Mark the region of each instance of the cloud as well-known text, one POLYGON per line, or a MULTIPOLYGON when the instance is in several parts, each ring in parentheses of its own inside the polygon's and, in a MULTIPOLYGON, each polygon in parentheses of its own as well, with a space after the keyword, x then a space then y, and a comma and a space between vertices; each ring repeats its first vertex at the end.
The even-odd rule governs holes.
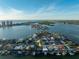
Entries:
POLYGON ((6 20, 11 19, 42 19, 47 18, 46 15, 47 13, 51 12, 53 8, 48 6, 49 7, 42 7, 38 9, 38 10, 33 13, 29 13, 28 11, 24 11, 13 8, 3 9, 5 8, 0 8, 0 20, 4 20, 2 19, 6 20), (28 13, 27 14, 27 12, 28 12, 28 13))
POLYGON ((10 20, 15 19, 28 19, 29 17, 29 15, 27 14, 25 14, 25 12, 21 10, 15 9, 15 8, 3 9, 1 7, 0 12, 0 20, 5 20, 12 19, 10 20))
POLYGON ((27 9, 26 11, 15 9, 17 8, 6 8, 8 9, 4 8, 0 8, 0 20, 5 19, 3 20, 12 19, 46 19, 50 18, 50 15, 52 15, 52 11, 56 11, 54 9, 56 8, 50 4, 51 5, 41 7, 38 9, 36 9, 38 10, 32 13, 30 13, 27 9), (28 12, 28 13, 27 14, 27 12, 28 12))
POLYGON ((54 6, 50 5, 49 6, 45 6, 40 8, 36 11, 35 11, 33 15, 32 13, 33 18, 36 17, 36 19, 50 19, 52 17, 53 13, 57 12, 56 11, 56 7, 53 5, 54 6))
MULTIPOLYGON (((64 20, 62 19, 67 20, 76 20, 74 19, 78 20, 79 18, 79 11, 73 10, 73 11, 71 10, 75 8, 78 9, 79 5, 77 5, 70 7, 70 10, 66 9, 64 9, 60 10, 58 6, 55 5, 57 4, 49 4, 51 5, 41 7, 38 9, 36 9, 38 10, 32 13, 30 13, 27 9, 26 11, 15 9, 17 8, 6 8, 8 9, 4 8, 0 8, 0 20, 16 20, 14 19, 19 20, 24 20, 22 19, 27 20, 31 19, 29 20, 33 19, 35 20, 36 18, 36 20, 39 19, 37 20, 41 19, 39 20, 44 19, 59 20, 57 19, 64 20), (66 10, 67 10, 67 11, 66 12, 66 10), (28 13, 27 14, 27 12, 28 12, 28 13)), ((68 8, 69 8, 69 7, 68 6, 68 8)))
POLYGON ((5 9, 1 8, 0 11, 0 19, 7 19, 16 18, 20 13, 21 15, 21 11, 14 9, 15 8, 5 9))

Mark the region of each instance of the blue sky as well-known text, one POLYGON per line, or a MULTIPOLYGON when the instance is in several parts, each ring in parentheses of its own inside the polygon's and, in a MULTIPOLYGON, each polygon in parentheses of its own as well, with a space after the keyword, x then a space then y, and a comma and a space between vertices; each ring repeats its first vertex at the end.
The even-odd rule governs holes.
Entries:
POLYGON ((27 19, 25 20, 31 19, 29 20, 34 19, 44 19, 59 20, 79 20, 79 0, 0 0, 0 20, 4 19, 2 20, 11 19, 27 19))

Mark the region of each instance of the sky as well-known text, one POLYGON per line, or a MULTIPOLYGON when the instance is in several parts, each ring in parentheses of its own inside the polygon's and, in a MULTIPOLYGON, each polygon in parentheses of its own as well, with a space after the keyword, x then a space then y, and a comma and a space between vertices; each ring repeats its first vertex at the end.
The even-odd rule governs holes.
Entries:
POLYGON ((31 19, 36 20, 79 20, 79 0, 0 0, 0 20, 33 20, 31 19))

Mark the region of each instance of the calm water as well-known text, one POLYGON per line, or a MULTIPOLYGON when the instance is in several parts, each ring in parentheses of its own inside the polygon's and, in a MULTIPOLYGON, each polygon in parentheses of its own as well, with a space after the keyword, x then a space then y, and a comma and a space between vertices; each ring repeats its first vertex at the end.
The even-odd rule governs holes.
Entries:
MULTIPOLYGON (((28 25, 23 25, 21 26, 16 26, 3 28, 0 28, 0 39, 4 38, 9 39, 15 39, 26 38, 26 36, 30 35, 40 30, 35 31, 37 30, 30 27, 32 26, 28 25)), ((67 36, 72 38, 73 39, 78 40, 79 38, 79 25, 75 25, 63 24, 55 24, 55 26, 48 26, 49 28, 49 30, 47 31, 52 32, 59 32, 65 35, 67 35, 67 36)))
MULTIPOLYGON (((14 39, 27 38, 25 37, 36 32, 36 30, 31 28, 31 26, 29 25, 24 25, 20 26, 17 26, 5 28, 0 28, 0 39, 4 38, 9 39, 14 39)), ((79 43, 79 25, 75 25, 63 24, 55 24, 55 26, 49 26, 48 25, 49 29, 48 31, 53 32, 59 32, 69 37, 71 40, 76 42, 79 43)), ((60 56, 56 57, 54 56, 48 57, 49 56, 43 57, 42 56, 41 59, 78 59, 79 59, 79 55, 75 55, 77 56, 69 56, 63 57, 65 56, 60 57, 62 56, 58 57, 60 56)), ((6 56, 0 56, 0 59, 10 59, 8 58, 13 59, 40 59, 41 58, 40 57, 26 56, 28 57, 20 57, 6 56)))

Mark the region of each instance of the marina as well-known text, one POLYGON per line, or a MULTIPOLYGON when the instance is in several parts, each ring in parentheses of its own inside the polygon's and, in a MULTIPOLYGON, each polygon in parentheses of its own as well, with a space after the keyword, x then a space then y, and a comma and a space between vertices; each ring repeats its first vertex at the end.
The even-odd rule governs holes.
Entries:
POLYGON ((43 25, 36 23, 33 24, 32 23, 29 29, 33 29, 36 31, 34 33, 30 33, 27 37, 26 35, 26 38, 22 39, 21 38, 16 40, 17 39, 10 39, 12 40, 4 38, 1 40, 0 41, 0 55, 9 55, 18 56, 22 56, 33 55, 31 56, 40 55, 45 55, 43 56, 48 55, 58 55, 56 56, 64 55, 62 56, 67 55, 74 55, 79 52, 79 47, 78 49, 79 45, 79 44, 73 41, 71 41, 73 40, 65 36, 58 32, 52 32, 48 31, 49 26, 43 25))
POLYGON ((0 41, 0 55, 14 55, 19 56, 17 55, 21 56, 22 54, 22 56, 31 55, 35 56, 36 55, 65 55, 70 54, 68 55, 73 55, 77 52, 79 51, 76 51, 76 48, 72 47, 76 44, 73 44, 73 42, 69 40, 68 39, 63 37, 64 36, 59 36, 59 34, 57 33, 50 33, 46 31, 45 32, 37 33, 38 34, 33 34, 33 36, 24 40, 25 39, 13 40, 4 40, 0 41))
POLYGON ((29 25, 25 25, 13 26, 1 27, 0 30, 0 58, 4 59, 8 58, 21 59, 29 58, 32 59, 34 58, 39 59, 40 55, 42 59, 44 58, 46 59, 50 59, 48 58, 53 59, 51 58, 61 59, 63 58, 64 59, 64 57, 68 59, 69 58, 73 59, 77 57, 79 54, 79 39, 78 41, 79 37, 78 38, 79 33, 78 33, 79 31, 77 30, 79 27, 79 25, 70 24, 56 23, 55 22, 54 26, 44 24, 40 24, 40 23, 36 21, 37 22, 34 22, 29 25))

